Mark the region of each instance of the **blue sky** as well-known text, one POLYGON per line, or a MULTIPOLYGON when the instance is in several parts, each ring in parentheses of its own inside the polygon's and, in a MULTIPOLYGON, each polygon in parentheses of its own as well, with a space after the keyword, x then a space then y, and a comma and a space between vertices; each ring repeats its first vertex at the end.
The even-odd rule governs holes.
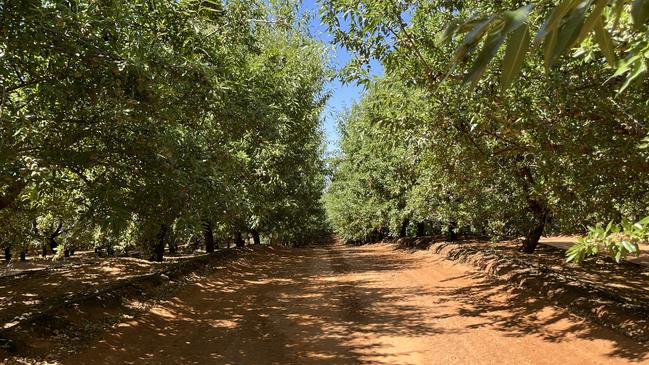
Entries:
MULTIPOLYGON (((355 84, 347 84, 343 85, 339 80, 335 80, 327 84, 327 90, 331 91, 331 96, 325 108, 323 115, 324 123, 324 127, 328 143, 328 151, 334 150, 338 140, 337 125, 337 114, 353 104, 353 102, 359 99, 363 91, 363 87, 355 84)), ((303 9, 313 15, 310 25, 311 34, 327 44, 331 45, 332 37, 327 31, 326 27, 323 26, 318 16, 318 5, 316 0, 304 0, 302 4, 303 9)), ((345 49, 337 48, 332 51, 332 61, 336 68, 340 68, 350 60, 351 56, 345 49)), ((382 73, 380 65, 373 65, 372 74, 378 74, 382 73)))

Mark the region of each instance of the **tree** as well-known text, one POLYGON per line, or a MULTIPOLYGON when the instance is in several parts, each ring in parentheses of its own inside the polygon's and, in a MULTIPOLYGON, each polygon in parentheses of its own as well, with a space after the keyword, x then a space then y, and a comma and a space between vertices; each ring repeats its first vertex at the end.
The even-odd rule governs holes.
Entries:
MULTIPOLYGON (((468 232, 524 236, 521 251, 533 252, 542 234, 553 231, 575 232, 585 225, 627 215, 642 215, 647 210, 643 201, 647 191, 646 158, 635 149, 647 134, 647 127, 641 116, 646 114, 647 84, 637 85, 633 93, 618 94, 615 88, 600 88, 609 77, 597 59, 573 59, 548 73, 542 62, 529 57, 522 65, 523 76, 515 89, 501 91, 498 84, 502 76, 497 70, 483 69, 472 90, 465 88, 463 73, 451 73, 442 85, 437 81, 447 73, 447 56, 458 45, 437 42, 435 35, 443 31, 438 25, 453 15, 447 7, 437 8, 438 2, 418 2, 414 9, 407 3, 375 2, 352 8, 346 15, 337 12, 339 4, 325 3, 324 12, 337 32, 339 43, 349 47, 361 60, 375 56, 383 62, 389 82, 370 82, 363 105, 381 105, 382 122, 371 122, 367 128, 383 128, 392 144, 404 143, 404 137, 409 130, 421 144, 421 151, 410 156, 419 160, 418 178, 403 209, 425 220, 443 216, 452 232, 458 228, 468 232), (347 17, 349 27, 338 26, 339 16, 347 17), (401 118, 414 112, 415 107, 420 118, 401 118), (398 88, 413 91, 395 93, 398 88)), ((475 11, 502 11, 508 4, 470 3, 475 11)), ((334 192, 346 198, 349 212, 355 212, 353 199, 363 199, 361 192, 350 195, 334 192)), ((347 153, 343 146, 344 159, 352 160, 357 151, 347 153)), ((331 188, 354 191, 351 187, 335 186, 331 188)), ((361 145, 371 145, 370 141, 357 139, 361 145)), ((347 224, 353 222, 354 213, 349 213, 347 224)), ((616 85, 623 86, 625 80, 615 80, 616 85)), ((372 222, 372 227, 380 227, 380 222, 372 222)))
POLYGON ((474 86, 482 77, 499 50, 504 49, 500 84, 504 90, 516 80, 531 46, 550 70, 562 57, 576 47, 580 47, 578 55, 587 59, 604 59, 614 71, 613 78, 625 76, 620 85, 621 92, 635 81, 642 82, 647 73, 649 2, 642 0, 565 0, 523 4, 519 1, 479 2, 469 1, 352 1, 322 0, 322 17, 338 43, 356 52, 357 56, 350 64, 351 75, 361 75, 360 68, 368 65, 372 57, 389 62, 393 49, 403 47, 424 67, 422 75, 432 86, 450 77, 462 79, 474 86), (437 63, 426 56, 431 50, 443 48, 444 44, 462 35, 462 40, 454 43, 453 56, 445 61, 445 71, 437 70, 437 63), (435 35, 435 39, 429 39, 412 26, 420 21, 435 35), (474 57, 467 71, 456 72, 456 67, 474 57), (447 24, 442 28, 435 26, 440 22, 447 24), (476 56, 471 55, 479 49, 476 56))
POLYGON ((72 4, 66 1, 43 2, 37 0, 3 2, 0 29, 2 36, 0 78, 2 97, 0 105, 0 220, 8 222, 7 232, 28 232, 5 245, 47 240, 61 252, 70 254, 74 248, 96 246, 110 253, 135 247, 146 257, 161 262, 167 246, 172 254, 179 240, 188 240, 203 231, 207 251, 215 250, 214 234, 251 231, 280 238, 286 243, 303 238, 318 227, 322 174, 319 116, 326 95, 321 91, 327 75, 325 48, 310 36, 291 4, 282 2, 156 1, 107 2, 83 1, 72 4), (19 219, 13 219, 14 212, 24 212, 19 219))

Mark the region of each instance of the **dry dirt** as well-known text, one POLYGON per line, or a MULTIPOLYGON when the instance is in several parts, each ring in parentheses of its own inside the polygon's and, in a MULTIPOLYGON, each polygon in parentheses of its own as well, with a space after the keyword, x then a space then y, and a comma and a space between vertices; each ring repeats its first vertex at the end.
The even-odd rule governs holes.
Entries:
POLYGON ((164 263, 152 263, 146 260, 128 257, 101 258, 91 253, 87 252, 61 262, 36 258, 23 262, 7 264, 0 273, 0 330, 11 328, 24 318, 40 312, 58 300, 94 290, 106 286, 119 280, 126 280, 134 277, 159 271, 173 264, 194 259, 196 256, 186 255, 167 258, 164 263))
POLYGON ((565 310, 551 306, 542 299, 521 294, 494 282, 469 266, 448 261, 427 251, 407 252, 388 244, 354 247, 332 243, 324 246, 296 249, 256 250, 200 281, 187 286, 140 315, 120 324, 83 352, 59 360, 64 364, 498 364, 608 364, 649 363, 649 349, 626 337, 568 314, 565 310))

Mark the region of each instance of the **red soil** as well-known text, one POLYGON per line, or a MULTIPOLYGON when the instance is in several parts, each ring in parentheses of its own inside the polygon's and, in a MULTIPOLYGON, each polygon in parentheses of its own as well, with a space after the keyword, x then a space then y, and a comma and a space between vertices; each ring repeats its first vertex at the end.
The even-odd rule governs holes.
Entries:
POLYGON ((450 262, 427 251, 407 252, 386 244, 358 247, 348 247, 333 243, 319 248, 258 250, 199 281, 189 285, 141 315, 120 324, 90 348, 62 360, 64 364, 404 364, 617 364, 649 362, 649 349, 624 336, 571 315, 567 311, 549 305, 542 299, 512 291, 505 285, 497 284, 469 266, 450 262))

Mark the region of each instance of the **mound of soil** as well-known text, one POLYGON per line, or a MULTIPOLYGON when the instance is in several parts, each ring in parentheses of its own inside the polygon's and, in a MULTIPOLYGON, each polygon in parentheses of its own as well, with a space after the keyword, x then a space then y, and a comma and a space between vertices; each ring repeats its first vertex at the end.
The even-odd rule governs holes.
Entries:
POLYGON ((550 301, 577 314, 642 342, 649 342, 649 290, 649 270, 646 266, 631 262, 623 262, 619 264, 610 259, 603 257, 590 258, 580 265, 565 262, 564 250, 550 245, 540 245, 534 254, 525 254, 518 251, 518 243, 510 241, 495 243, 476 240, 451 243, 438 241, 431 237, 401 239, 394 242, 401 249, 425 249, 444 256, 448 259, 471 264, 485 271, 497 279, 546 298, 550 301))
POLYGON ((163 298, 187 283, 197 280, 207 273, 238 257, 249 249, 219 250, 215 253, 172 259, 159 264, 128 257, 102 259, 98 258, 89 262, 48 268, 43 270, 26 272, 0 278, 0 289, 4 295, 0 304, 0 322, 3 326, 0 330, 0 358, 14 353, 35 358, 54 358, 61 355, 61 351, 73 352, 84 346, 107 328, 146 309, 159 298, 163 298))

